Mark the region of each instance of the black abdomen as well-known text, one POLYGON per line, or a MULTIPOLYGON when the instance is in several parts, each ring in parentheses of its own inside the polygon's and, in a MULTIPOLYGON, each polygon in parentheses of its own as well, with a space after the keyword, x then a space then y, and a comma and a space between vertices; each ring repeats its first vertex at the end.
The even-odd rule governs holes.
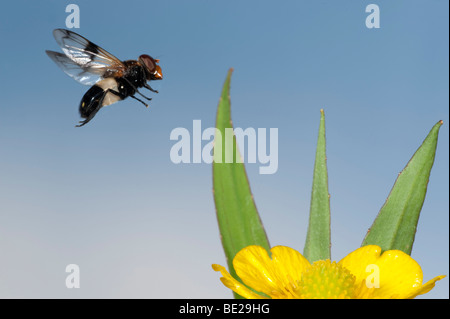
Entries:
POLYGON ((109 105, 121 100, 127 96, 123 95, 116 79, 112 78, 107 78, 100 81, 93 86, 86 92, 81 101, 79 109, 80 115, 84 118, 92 117, 101 107, 109 105))
POLYGON ((92 112, 97 111, 98 111, 100 101, 102 98, 104 93, 104 89, 103 89, 97 85, 93 85, 85 94, 80 102, 79 111, 82 118, 88 118, 91 114, 92 112))

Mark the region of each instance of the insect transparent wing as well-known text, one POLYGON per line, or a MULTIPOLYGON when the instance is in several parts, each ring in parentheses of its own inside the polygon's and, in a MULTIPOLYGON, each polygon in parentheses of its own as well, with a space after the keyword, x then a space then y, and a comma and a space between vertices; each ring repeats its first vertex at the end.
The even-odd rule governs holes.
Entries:
POLYGON ((85 71, 97 74, 100 72, 108 72, 108 76, 123 72, 125 67, 121 61, 105 50, 78 34, 68 30, 62 29, 55 29, 53 33, 55 39, 67 57, 74 62, 82 67, 85 71))
POLYGON ((87 85, 92 85, 99 81, 102 77, 105 72, 104 68, 85 68, 75 62, 65 55, 61 53, 47 50, 46 52, 49 57, 68 75, 76 80, 82 84, 87 85))

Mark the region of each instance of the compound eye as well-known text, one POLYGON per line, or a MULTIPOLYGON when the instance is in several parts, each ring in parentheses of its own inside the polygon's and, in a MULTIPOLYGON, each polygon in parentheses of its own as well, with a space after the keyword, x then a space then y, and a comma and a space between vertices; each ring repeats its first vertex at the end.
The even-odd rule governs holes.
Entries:
POLYGON ((148 71, 150 73, 154 73, 156 66, 155 60, 151 57, 147 55, 141 55, 139 58, 139 59, 144 65, 148 71))

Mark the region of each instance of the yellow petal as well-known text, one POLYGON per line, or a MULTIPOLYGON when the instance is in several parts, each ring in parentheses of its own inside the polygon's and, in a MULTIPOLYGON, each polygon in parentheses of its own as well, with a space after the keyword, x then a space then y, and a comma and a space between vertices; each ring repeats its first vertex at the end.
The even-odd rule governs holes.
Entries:
POLYGON ((296 285, 300 283, 302 275, 307 268, 311 267, 311 265, 307 259, 301 254, 297 251, 289 247, 283 246, 276 246, 271 249, 272 263, 274 264, 274 268, 277 273, 277 277, 282 283, 283 287, 288 287, 292 285, 296 285))
POLYGON ((445 275, 441 275, 434 278, 418 288, 412 293, 408 296, 405 298, 410 299, 412 299, 419 295, 424 294, 428 292, 433 288, 434 288, 436 281, 438 281, 446 277, 445 275))
POLYGON ((419 264, 407 254, 399 250, 390 250, 384 252, 377 261, 376 264, 379 268, 380 278, 380 288, 374 292, 374 296, 382 298, 390 298, 394 296, 401 299, 407 298, 414 290, 422 285, 423 277, 423 273, 419 264))
POLYGON ((367 265, 375 264, 381 253, 381 247, 374 245, 368 245, 357 249, 342 259, 338 264, 346 268, 356 277, 355 282, 359 283, 367 278, 368 274, 366 270, 367 265))
POLYGON ((351 253, 339 262, 343 266, 349 270, 356 278, 356 283, 358 284, 366 281, 371 272, 366 272, 368 266, 375 265, 379 278, 379 288, 368 288, 361 285, 361 295, 371 296, 371 298, 413 298, 419 294, 426 293, 434 287, 435 281, 440 280, 440 277, 436 277, 434 281, 431 281, 422 286, 423 274, 420 265, 412 258, 407 254, 399 250, 393 250, 385 251, 380 257, 381 247, 374 245, 369 245, 360 248, 351 253), (363 289, 370 290, 370 294, 363 289))
POLYGON ((237 274, 245 284, 257 291, 262 292, 267 295, 271 295, 271 292, 278 289, 278 281, 270 258, 266 250, 260 246, 252 245, 244 248, 238 252, 233 260, 233 266, 237 274))
POLYGON ((237 274, 242 280, 247 285, 258 291, 275 298, 292 298, 296 296, 294 290, 298 289, 298 284, 301 278, 301 274, 306 267, 310 266, 309 262, 298 252, 291 248, 283 246, 276 246, 271 249, 272 259, 269 256, 266 250, 260 246, 253 245, 245 248, 238 252, 233 261, 233 266, 237 274))
POLYGON ((228 288, 234 291, 234 292, 247 299, 266 299, 266 298, 262 296, 255 293, 248 288, 244 285, 232 277, 228 272, 223 266, 217 264, 213 264, 212 267, 215 271, 220 271, 223 277, 221 278, 220 278, 223 284, 228 288))

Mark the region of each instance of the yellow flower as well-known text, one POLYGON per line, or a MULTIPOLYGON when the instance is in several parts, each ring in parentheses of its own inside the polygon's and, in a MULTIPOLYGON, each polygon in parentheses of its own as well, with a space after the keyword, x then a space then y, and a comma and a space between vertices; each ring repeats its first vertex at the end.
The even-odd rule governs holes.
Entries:
POLYGON ((278 246, 271 248, 271 258, 265 249, 260 246, 253 245, 245 248, 238 252, 232 262, 236 273, 245 285, 232 277, 223 266, 212 264, 214 271, 220 271, 223 276, 221 280, 224 285, 243 297, 249 299, 260 299, 269 297, 275 299, 370 299, 374 298, 393 299, 409 299, 428 292, 435 286, 435 282, 446 276, 438 276, 422 285, 423 275, 421 268, 417 262, 407 254, 398 250, 389 250, 381 254, 381 247, 374 245, 364 246, 354 251, 337 263, 326 260, 317 261, 312 264, 296 250, 285 246, 278 246))

